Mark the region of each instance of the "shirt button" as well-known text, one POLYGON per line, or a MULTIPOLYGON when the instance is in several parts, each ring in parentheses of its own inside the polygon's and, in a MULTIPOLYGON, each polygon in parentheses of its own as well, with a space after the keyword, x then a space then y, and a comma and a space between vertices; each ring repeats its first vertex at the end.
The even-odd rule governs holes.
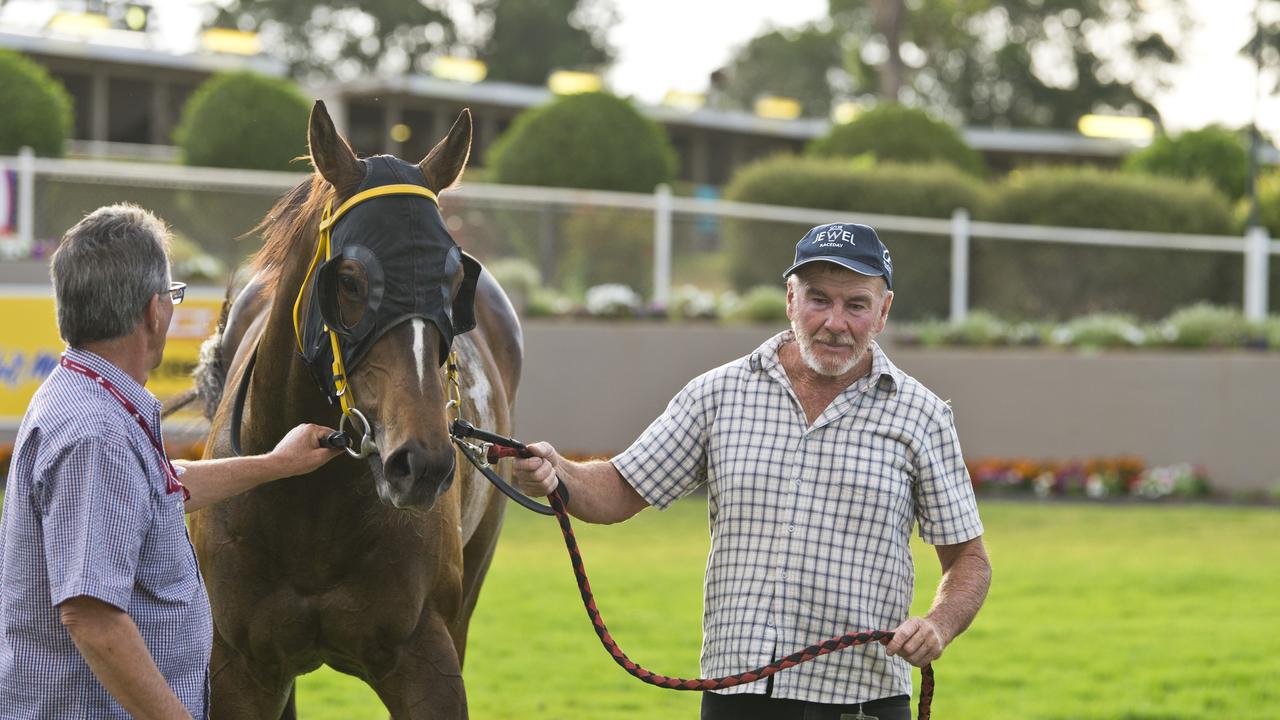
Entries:
POLYGON ((793 524, 789 524, 787 530, 788 534, 794 533, 795 529, 795 525, 793 524))
POLYGON ((787 573, 785 570, 781 570, 780 573, 780 578, 784 580, 787 579, 787 573))

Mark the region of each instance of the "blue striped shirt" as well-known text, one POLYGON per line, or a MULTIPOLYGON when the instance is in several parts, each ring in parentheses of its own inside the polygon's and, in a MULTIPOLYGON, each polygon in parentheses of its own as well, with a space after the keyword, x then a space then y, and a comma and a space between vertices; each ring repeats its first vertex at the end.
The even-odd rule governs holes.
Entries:
MULTIPOLYGON (((35 394, 17 435, 0 527, 0 707, 4 718, 129 718, 128 714, 100 684, 61 623, 58 605, 72 597, 90 596, 128 612, 167 683, 195 718, 207 717, 208 665, 213 637, 209 602, 186 529, 182 492, 168 492, 163 458, 124 407, 92 379, 58 366, 35 394)), ((104 376, 142 413, 156 438, 160 437, 160 402, 127 374, 96 354, 69 349, 66 355, 104 376)))

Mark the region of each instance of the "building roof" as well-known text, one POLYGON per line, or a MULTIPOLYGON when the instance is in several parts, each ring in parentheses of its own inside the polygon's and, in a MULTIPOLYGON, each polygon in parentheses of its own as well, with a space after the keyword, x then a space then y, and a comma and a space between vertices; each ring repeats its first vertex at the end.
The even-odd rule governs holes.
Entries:
MULTIPOLYGON (((523 109, 541 104, 553 96, 546 87, 491 81, 468 83, 446 80, 424 75, 407 75, 387 78, 373 77, 344 82, 327 89, 339 96, 375 96, 401 94, 415 97, 504 106, 523 109)), ((965 141, 977 151, 1105 157, 1119 157, 1138 147, 1133 141, 1090 138, 1071 131, 1034 129, 1004 129, 977 127, 966 127, 959 129, 965 141)), ((691 110, 661 105, 637 103, 637 107, 646 115, 659 123, 805 141, 826 135, 832 123, 824 118, 803 118, 788 120, 763 118, 747 112, 703 107, 691 110)))
POLYGON ((103 31, 101 41, 89 41, 77 35, 48 32, 32 33, 11 30, 0 32, 0 46, 33 55, 74 59, 112 64, 158 67, 209 74, 222 71, 247 69, 273 76, 285 76, 287 69, 284 63, 263 56, 248 56, 199 52, 178 54, 153 46, 154 36, 136 32, 103 31))

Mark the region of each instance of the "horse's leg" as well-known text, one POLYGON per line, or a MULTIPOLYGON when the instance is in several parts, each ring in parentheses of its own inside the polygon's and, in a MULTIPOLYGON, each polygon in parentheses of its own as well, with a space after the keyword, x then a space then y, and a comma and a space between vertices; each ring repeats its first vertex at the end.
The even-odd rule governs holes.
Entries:
POLYGON ((479 525, 463 550, 463 604, 455 621, 450 624, 450 633, 454 641, 460 663, 464 665, 468 626, 477 602, 481 587, 492 560, 502 525, 507 497, 495 491, 491 495, 489 504, 479 525))
POLYGON ((246 657, 227 645, 215 630, 212 656, 210 664, 210 720, 260 720, 264 718, 281 718, 291 720, 297 716, 293 707, 293 677, 271 677, 260 668, 254 668, 246 657))
POLYGON ((396 720, 462 720, 467 718, 467 703, 459 659, 444 620, 436 613, 428 610, 410 641, 395 653, 393 667, 369 683, 396 720))
POLYGON ((284 709, 279 720, 297 720, 297 709, 296 704, 297 686, 296 679, 291 684, 287 701, 284 709))

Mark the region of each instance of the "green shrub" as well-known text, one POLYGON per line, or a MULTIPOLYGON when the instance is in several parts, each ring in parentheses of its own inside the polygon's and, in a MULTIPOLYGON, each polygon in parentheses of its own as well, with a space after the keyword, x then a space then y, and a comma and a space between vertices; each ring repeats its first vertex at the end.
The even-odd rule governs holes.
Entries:
POLYGON ((573 302, 569 298, 554 290, 540 287, 533 291, 531 295, 526 299, 525 315, 529 317, 551 317, 567 315, 573 312, 574 308, 573 302))
MULTIPOLYGON (((1280 169, 1274 169, 1259 176, 1257 182, 1258 224, 1266 229, 1270 238, 1275 239, 1280 238, 1280 169)), ((1269 262, 1269 287, 1272 300, 1269 305, 1270 312, 1280 311, 1280 256, 1271 255, 1269 262)), ((1237 205, 1238 224, 1240 228, 1247 228, 1250 200, 1245 196, 1237 205)))
POLYGON ((1162 332, 1165 342, 1176 347, 1205 348, 1227 348, 1244 346, 1252 340, 1256 331, 1238 309, 1210 305, 1201 303, 1177 311, 1168 317, 1163 325, 1162 332))
POLYGON ((1145 345, 1146 335, 1134 317, 1120 314, 1097 313, 1076 318, 1061 327, 1050 336, 1055 344, 1086 349, 1135 347, 1145 345))
POLYGON ((641 192, 652 192, 657 184, 671 182, 676 164, 675 154, 662 128, 638 112, 628 101, 606 93, 585 93, 560 97, 547 104, 523 112, 489 150, 488 160, 490 180, 501 183, 641 192))
POLYGON ((310 104, 297 87, 288 80, 268 77, 245 71, 217 74, 198 87, 183 109, 181 121, 175 133, 185 163, 191 165, 271 170, 291 170, 294 158, 307 155, 307 132, 310 104))
POLYGON ((960 323, 952 323, 947 326, 945 338, 947 342, 954 345, 987 347, 1008 344, 1008 325, 990 313, 983 311, 972 311, 960 323))
POLYGON ((41 66, 18 53, 8 50, 0 50, 0 155, 14 155, 21 147, 30 146, 40 156, 56 157, 62 155, 64 142, 72 128, 72 101, 64 87, 41 66))
MULTIPOLYGON (((1219 303, 1235 302, 1241 295, 1241 257, 1235 252, 1209 253, 1198 251, 1128 249, 987 240, 979 237, 972 244, 971 303, 1006 317, 1070 317, 1096 312, 1124 312, 1147 318, 1162 317, 1191 298, 1219 303)), ((1044 169, 1013 173, 997 187, 990 210, 991 219, 1008 223, 1158 232, 1227 235, 1234 230, 1229 202, 1203 181, 1191 182, 1087 169, 1044 169)))
POLYGON ((1274 350, 1280 350, 1280 317, 1272 315, 1262 322, 1261 333, 1265 340, 1268 348, 1274 350))
POLYGON ((786 291, 779 286, 759 286, 751 289, 738 300, 729 314, 728 319, 743 322, 770 322, 787 321, 786 310, 786 291))
POLYGON ((808 154, 819 157, 853 157, 870 154, 877 160, 904 163, 946 163, 972 175, 983 176, 987 172, 981 156, 966 144, 956 129, 947 123, 934 119, 921 110, 895 105, 883 105, 863 113, 851 122, 833 126, 828 134, 812 142, 808 148, 808 154))
POLYGON ((530 262, 522 258, 505 257, 486 264, 486 268, 502 288, 519 314, 526 314, 530 298, 543 286, 540 271, 530 262))
POLYGON ((1126 159, 1123 166, 1126 171, 1185 179, 1205 179, 1228 198, 1237 199, 1245 195, 1248 178, 1248 155, 1243 141, 1239 134, 1220 127, 1211 126, 1202 129, 1183 133, 1175 137, 1164 135, 1158 136, 1149 147, 1135 152, 1126 159))
MULTIPOLYGON (((1267 229, 1271 239, 1280 238, 1280 169, 1275 169, 1260 176, 1257 183, 1258 215, 1258 223, 1267 229)), ((1248 205, 1249 199, 1245 198, 1242 202, 1242 217, 1247 218, 1248 205)))
MULTIPOLYGON (((724 193, 727 199, 744 202, 834 210, 831 221, 858 221, 860 213, 868 213, 947 218, 959 207, 981 215, 988 194, 980 181, 946 165, 881 165, 859 168, 840 160, 780 156, 749 165, 738 172, 724 193)), ((894 318, 908 319, 943 316, 949 311, 950 242, 947 236, 877 231, 894 258, 894 318)), ((795 245, 809 228, 791 223, 728 219, 723 227, 731 284, 740 290, 762 284, 781 284, 781 273, 792 263, 795 245)))

